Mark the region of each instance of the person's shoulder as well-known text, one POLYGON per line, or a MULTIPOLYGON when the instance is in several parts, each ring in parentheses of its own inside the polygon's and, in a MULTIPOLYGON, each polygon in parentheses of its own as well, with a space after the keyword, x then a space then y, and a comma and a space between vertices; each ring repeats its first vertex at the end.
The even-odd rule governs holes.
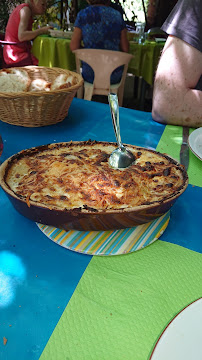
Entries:
POLYGON ((24 16, 26 17, 31 16, 31 10, 28 4, 29 3, 22 3, 24 4, 20 4, 15 7, 9 17, 9 21, 11 24, 13 20, 14 22, 14 19, 20 15, 20 16, 24 17, 24 16))
POLYGON ((16 9, 20 10, 23 9, 30 9, 31 11, 29 4, 27 3, 21 3, 23 4, 19 4, 17 7, 16 5, 16 9))
POLYGON ((118 19, 122 19, 122 15, 121 15, 120 11, 119 11, 113 7, 109 6, 107 7, 105 7, 105 11, 106 11, 112 15, 114 19, 115 18, 118 19))
POLYGON ((28 3, 24 3, 20 5, 19 4, 19 9, 20 13, 28 14, 31 15, 31 13, 32 13, 28 3))
POLYGON ((90 16, 91 12, 92 14, 91 6, 89 6, 85 7, 86 8, 80 10, 77 15, 77 20, 80 19, 90 16))
POLYGON ((89 16, 90 12, 90 6, 88 6, 85 8, 80 10, 77 14, 75 24, 76 24, 82 20, 83 19, 89 16))
POLYGON ((202 24, 201 20, 202 2, 201 0, 179 0, 175 6, 170 14, 163 24, 161 28, 169 35, 174 36, 187 43, 202 52, 202 24))
POLYGON ((117 4, 118 3, 111 2, 110 5, 110 7, 116 10, 123 16, 124 12, 124 11, 121 5, 117 4))
POLYGON ((89 11, 91 11, 92 6, 89 5, 79 11, 78 14, 83 15, 81 14, 89 13, 89 11))

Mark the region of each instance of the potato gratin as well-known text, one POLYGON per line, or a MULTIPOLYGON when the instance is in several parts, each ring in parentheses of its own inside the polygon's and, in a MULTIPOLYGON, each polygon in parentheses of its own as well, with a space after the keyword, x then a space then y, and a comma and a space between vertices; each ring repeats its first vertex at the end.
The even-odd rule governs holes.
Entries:
POLYGON ((127 147, 134 155, 136 159, 135 163, 128 168, 120 170, 111 168, 108 162, 109 156, 116 147, 116 143, 98 142, 89 140, 85 142, 74 142, 53 144, 27 150, 21 152, 13 158, 5 176, 5 181, 13 192, 21 199, 26 199, 27 205, 30 206, 30 200, 52 209, 79 209, 85 212, 90 210, 96 212, 108 210, 114 210, 130 208, 162 202, 175 196, 183 187, 187 179, 187 175, 183 168, 173 160, 167 156, 157 152, 144 148, 128 145, 127 147))

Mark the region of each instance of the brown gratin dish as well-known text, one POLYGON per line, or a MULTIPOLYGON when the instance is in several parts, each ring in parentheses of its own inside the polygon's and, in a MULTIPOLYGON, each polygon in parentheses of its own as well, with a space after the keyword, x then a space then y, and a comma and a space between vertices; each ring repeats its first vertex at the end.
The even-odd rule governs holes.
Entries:
POLYGON ((50 144, 24 150, 12 156, 3 163, 0 168, 0 183, 16 210, 26 217, 37 222, 65 229, 90 230, 97 230, 118 229, 131 227, 152 221, 167 212, 178 198, 185 190, 188 184, 188 177, 184 167, 168 156, 153 150, 131 145, 125 145, 135 156, 135 163, 125 169, 114 169, 109 166, 108 159, 113 150, 117 147, 116 143, 89 141, 79 142, 67 142, 50 144))

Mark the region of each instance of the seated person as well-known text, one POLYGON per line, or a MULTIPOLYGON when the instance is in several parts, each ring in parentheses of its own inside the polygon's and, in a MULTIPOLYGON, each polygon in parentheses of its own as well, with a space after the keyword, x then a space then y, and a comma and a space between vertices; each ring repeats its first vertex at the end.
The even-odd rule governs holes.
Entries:
POLYGON ((169 35, 162 53, 157 70, 155 80, 154 87, 152 113, 153 119, 162 123, 192 127, 198 127, 202 126, 202 24, 201 20, 202 6, 202 1, 198 0, 178 0, 173 10, 161 28, 169 34, 169 35))
MULTIPOLYGON (((79 12, 74 25, 75 26, 70 45, 71 51, 81 48, 81 42, 83 41, 84 48, 101 49, 128 52, 129 50, 129 43, 127 37, 127 32, 125 23, 120 12, 110 7, 110 3, 109 0, 88 0, 89 6, 79 12)), ((92 83, 94 79, 94 73, 91 67, 84 62, 82 65, 82 75, 85 81, 92 83)), ((119 83, 122 75, 123 67, 119 67, 112 72, 111 79, 111 84, 119 83)))
POLYGON ((7 24, 5 36, 5 41, 18 42, 23 43, 19 46, 15 45, 5 45, 3 50, 3 54, 5 63, 9 66, 19 66, 34 65, 38 65, 38 61, 31 53, 31 45, 30 41, 39 35, 48 33, 48 30, 52 27, 46 26, 32 31, 33 17, 35 15, 40 15, 44 13, 46 9, 46 0, 27 0, 27 2, 17 6, 13 11, 10 16, 7 24))

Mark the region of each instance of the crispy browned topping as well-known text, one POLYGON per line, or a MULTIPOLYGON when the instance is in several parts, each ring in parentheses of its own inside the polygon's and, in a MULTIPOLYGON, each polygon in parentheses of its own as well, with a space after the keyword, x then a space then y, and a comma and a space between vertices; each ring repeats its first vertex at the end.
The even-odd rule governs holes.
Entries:
POLYGON ((12 190, 20 197, 25 198, 29 207, 31 201, 42 203, 50 207, 57 207, 61 209, 68 209, 79 208, 85 210, 97 211, 111 209, 122 209, 159 202, 171 197, 178 193, 183 186, 186 177, 181 168, 176 162, 164 155, 151 150, 140 148, 133 146, 128 146, 129 150, 135 155, 136 161, 132 166, 123 170, 114 169, 109 166, 108 159, 116 145, 112 143, 105 143, 88 141, 77 143, 72 142, 56 144, 22 152, 11 164, 7 174, 6 181, 12 190))

